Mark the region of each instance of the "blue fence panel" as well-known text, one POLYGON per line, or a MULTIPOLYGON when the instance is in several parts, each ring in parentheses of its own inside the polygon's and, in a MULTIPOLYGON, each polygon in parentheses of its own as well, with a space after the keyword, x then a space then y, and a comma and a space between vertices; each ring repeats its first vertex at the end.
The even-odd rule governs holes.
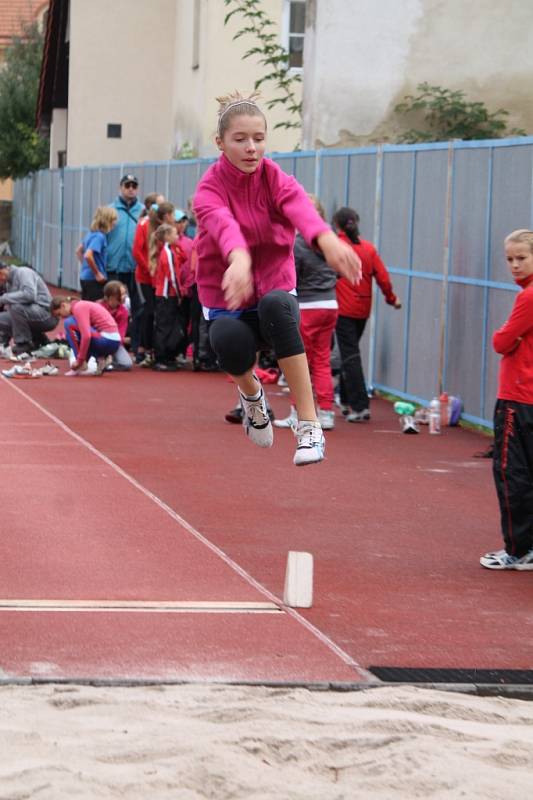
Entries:
MULTIPOLYGON (((466 418, 490 425, 496 391, 499 359, 491 347, 492 332, 506 320, 517 290, 508 275, 503 252, 503 239, 513 228, 533 228, 533 137, 507 140, 383 146, 346 150, 327 150, 273 154, 273 159, 322 201, 329 219, 339 206, 348 205, 358 210, 362 237, 376 242, 404 308, 399 312, 389 308, 377 291, 372 316, 361 345, 369 381, 378 388, 418 401, 428 401, 442 386, 464 399, 466 418)), ((159 191, 184 210, 202 175, 215 158, 191 160, 112 165, 44 171, 15 182, 13 199, 12 250, 50 281, 71 288, 79 288, 76 247, 89 226, 95 208, 117 197, 121 175, 131 172, 140 180, 141 199, 151 191, 159 191)))

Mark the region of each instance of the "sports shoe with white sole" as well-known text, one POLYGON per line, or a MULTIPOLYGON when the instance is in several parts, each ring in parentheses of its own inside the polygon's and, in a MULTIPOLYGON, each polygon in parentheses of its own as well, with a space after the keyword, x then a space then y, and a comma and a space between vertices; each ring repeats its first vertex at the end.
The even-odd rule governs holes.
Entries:
POLYGON ((298 421, 297 414, 295 407, 291 406, 290 410, 290 414, 286 418, 278 419, 274 420, 274 426, 281 428, 292 428, 296 425, 298 421))
POLYGON ((318 419, 320 423, 323 430, 333 430, 335 426, 335 414, 333 410, 320 409, 318 411, 318 419))
POLYGON ((325 440, 320 423, 317 421, 299 421, 293 430, 297 440, 297 446, 293 461, 294 465, 298 466, 302 466, 322 461, 325 456, 325 440))
POLYGON ((243 409, 243 426, 248 437, 257 445, 264 448, 273 446, 273 427, 269 416, 263 389, 261 388, 260 394, 258 400, 249 400, 239 391, 240 396, 243 409))
POLYGON ((505 570, 509 569, 518 570, 533 570, 533 548, 520 558, 515 556, 509 555, 504 549, 487 553, 480 558, 480 565, 488 569, 499 570, 505 570))
POLYGON ((345 415, 346 421, 353 423, 357 423, 369 420, 371 416, 369 408, 367 408, 359 412, 355 411, 352 411, 345 415))

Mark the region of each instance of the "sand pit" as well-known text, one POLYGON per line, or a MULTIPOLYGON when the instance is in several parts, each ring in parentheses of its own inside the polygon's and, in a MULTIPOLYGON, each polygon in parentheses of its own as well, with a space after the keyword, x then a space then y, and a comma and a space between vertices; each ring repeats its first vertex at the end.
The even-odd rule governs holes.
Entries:
POLYGON ((0 800, 46 800, 111 798, 193 800, 208 798, 240 800, 330 800, 418 798, 500 800, 517 800, 531 796, 533 781, 533 702, 499 698, 483 698, 409 687, 391 687, 346 693, 205 685, 120 688, 48 685, 35 687, 5 686, 0 688, 0 800))

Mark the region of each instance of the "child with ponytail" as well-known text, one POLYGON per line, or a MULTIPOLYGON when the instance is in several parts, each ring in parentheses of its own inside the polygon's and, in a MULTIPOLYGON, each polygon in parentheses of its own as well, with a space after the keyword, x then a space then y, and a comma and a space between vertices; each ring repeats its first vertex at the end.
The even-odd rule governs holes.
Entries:
POLYGON ((199 230, 197 280, 198 292, 204 315, 209 321, 209 336, 220 365, 236 382, 243 409, 243 425, 248 438, 263 448, 273 444, 273 432, 262 388, 254 373, 257 351, 266 346, 272 348, 288 382, 298 415, 295 431, 297 443, 293 463, 300 467, 324 459, 325 440, 317 417, 307 362, 299 327, 298 303, 295 295, 296 279, 293 251, 296 228, 308 244, 319 249, 332 268, 353 284, 360 277, 360 261, 353 250, 340 241, 318 214, 302 186, 271 160, 265 157, 267 129, 266 119, 254 96, 246 97, 237 92, 220 98, 216 142, 222 156, 205 173, 198 186, 194 200, 194 208, 199 230))

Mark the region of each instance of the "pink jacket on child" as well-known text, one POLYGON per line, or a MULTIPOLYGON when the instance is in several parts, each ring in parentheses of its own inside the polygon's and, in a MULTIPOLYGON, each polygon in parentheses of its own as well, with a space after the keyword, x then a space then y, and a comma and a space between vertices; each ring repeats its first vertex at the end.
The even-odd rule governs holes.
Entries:
POLYGON ((274 289, 289 291, 295 290, 296 278, 293 251, 296 228, 311 246, 317 236, 331 229, 316 211, 302 186, 270 159, 263 158, 255 172, 247 174, 237 168, 223 155, 208 169, 198 185, 194 200, 194 208, 199 228, 197 243, 198 262, 197 281, 200 303, 209 308, 227 308, 220 282, 228 265, 229 253, 236 248, 247 249, 251 256, 254 287, 254 295, 248 302, 248 307, 254 307, 260 298, 274 289))

